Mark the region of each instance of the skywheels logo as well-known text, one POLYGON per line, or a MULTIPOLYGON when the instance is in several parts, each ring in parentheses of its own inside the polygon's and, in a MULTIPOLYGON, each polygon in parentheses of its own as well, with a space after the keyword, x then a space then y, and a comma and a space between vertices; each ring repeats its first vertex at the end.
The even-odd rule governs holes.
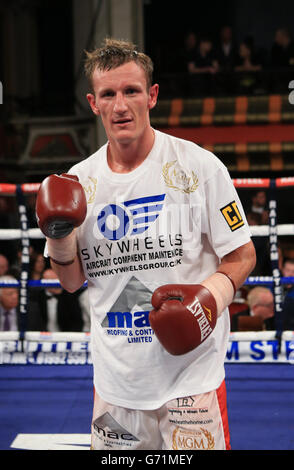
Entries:
POLYGON ((145 197, 134 199, 118 204, 109 204, 102 209, 98 215, 97 222, 98 227, 102 235, 109 240, 116 241, 127 235, 135 236, 146 231, 150 225, 152 223, 156 220, 162 210, 165 194, 145 197))

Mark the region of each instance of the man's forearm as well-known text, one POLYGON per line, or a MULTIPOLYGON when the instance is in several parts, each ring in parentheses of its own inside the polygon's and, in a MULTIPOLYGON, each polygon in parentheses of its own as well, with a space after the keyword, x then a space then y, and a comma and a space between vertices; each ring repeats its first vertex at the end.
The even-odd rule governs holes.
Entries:
POLYGON ((86 280, 84 274, 80 260, 78 256, 76 256, 73 263, 69 265, 62 266, 55 263, 54 261, 50 260, 52 268, 56 274, 63 288, 69 292, 73 293, 77 290, 83 285, 86 280))
POLYGON ((242 286, 249 273, 251 272, 255 265, 256 260, 255 255, 255 250, 252 242, 251 242, 235 250, 228 254, 222 259, 217 271, 207 278, 202 281, 201 285, 207 288, 213 296, 216 302, 217 310, 217 315, 220 316, 224 310, 233 300, 237 289, 242 286))
POLYGON ((237 289, 241 287, 248 276, 254 268, 256 263, 256 255, 254 246, 251 240, 250 242, 238 248, 232 252, 223 257, 217 271, 221 271, 228 275, 233 281, 237 289))

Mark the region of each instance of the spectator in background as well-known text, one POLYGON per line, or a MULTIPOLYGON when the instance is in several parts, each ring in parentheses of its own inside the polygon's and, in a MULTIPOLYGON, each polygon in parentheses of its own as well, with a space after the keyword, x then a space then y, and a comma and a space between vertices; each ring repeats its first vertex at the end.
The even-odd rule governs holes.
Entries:
POLYGON ((2 276, 8 273, 9 269, 9 262, 6 256, 2 254, 0 254, 0 276, 2 276))
MULTIPOLYGON (((74 293, 69 293, 60 287, 49 287, 45 289, 38 289, 34 295, 30 296, 28 314, 28 330, 35 331, 48 331, 52 332, 65 331, 83 331, 83 325, 82 312, 79 300, 79 291, 74 293)), ((43 274, 43 279, 48 280, 55 280, 57 279, 56 275, 52 269, 46 269, 43 274)))
POLYGON ((88 293, 88 289, 86 288, 81 288, 78 292, 78 297, 79 305, 81 309, 82 318, 83 322, 83 331, 85 332, 89 332, 91 323, 90 322, 90 309, 88 293))
POLYGON ((235 71, 240 72, 255 72, 261 70, 262 68, 261 64, 257 61, 252 42, 248 40, 244 40, 244 41, 240 43, 238 53, 237 60, 237 64, 235 67, 235 71))
MULTIPOLYGON (((15 198, 9 198, 4 196, 0 196, 0 225, 1 229, 9 229, 17 227, 18 215, 17 210, 15 206, 15 198)), ((0 240, 0 253, 5 253, 5 255, 8 259, 10 263, 13 259, 16 248, 16 244, 17 244, 15 240, 0 240)))
MULTIPOLYGON (((30 260, 29 279, 32 280, 40 280, 43 278, 43 274, 45 270, 48 265, 48 262, 41 253, 36 253, 33 248, 30 256, 30 260)), ((29 297, 33 300, 34 298, 38 298, 39 292, 44 288, 40 287, 29 287, 29 297)))
POLYGON ((263 190, 257 190, 253 195, 251 201, 251 206, 250 211, 253 213, 259 214, 260 216, 260 225, 263 225, 268 224, 268 220, 269 214, 267 207, 267 201, 266 192, 263 190))
POLYGON ((276 30, 275 35, 274 42, 272 46, 271 53, 271 65, 275 67, 285 67, 294 66, 294 42, 291 38, 289 31, 285 28, 280 28, 276 30))
MULTIPOLYGON (((19 331, 19 315, 18 311, 19 295, 19 291, 18 287, 0 287, 0 331, 19 331)), ((14 277, 9 275, 5 275, 0 277, 0 283, 4 282, 17 281, 14 277)))
POLYGON ((219 69, 218 63, 215 56, 213 49, 213 44, 210 38, 206 37, 201 37, 199 45, 198 50, 194 59, 194 60, 189 63, 189 72, 192 74, 201 74, 205 73, 211 74, 215 74, 219 69))
MULTIPOLYGON (((293 277, 294 279, 294 259, 289 258, 285 258, 285 259, 283 262, 281 270, 282 272, 282 276, 285 277, 293 277)), ((294 284, 288 284, 284 287, 288 290, 293 288, 294 284)))
POLYGON ((236 61, 236 48, 233 39, 232 28, 229 26, 222 26, 220 33, 220 41, 216 48, 216 57, 221 71, 232 71, 236 61))
MULTIPOLYGON (((19 279, 21 273, 22 265, 22 249, 19 243, 16 248, 13 260, 10 264, 9 273, 15 277, 15 278, 19 279)), ((36 254, 33 247, 31 245, 29 248, 29 253, 30 261, 31 263, 33 259, 36 255, 36 254)))
POLYGON ((189 31, 185 36, 183 52, 181 53, 182 57, 180 60, 182 63, 182 71, 187 72, 191 71, 190 70, 190 64, 194 62, 197 52, 197 38, 196 34, 192 31, 189 31))
MULTIPOLYGON (((34 194, 26 194, 26 205, 28 224, 29 228, 38 228, 37 220, 36 217, 35 208, 37 193, 32 193, 34 194)), ((31 238, 30 243, 33 248, 33 250, 39 253, 43 253, 45 243, 44 238, 40 237, 42 238, 31 238)))
POLYGON ((249 291, 247 298, 247 302, 249 307, 250 315, 254 316, 258 316, 262 317, 264 321, 264 325, 266 330, 271 330, 275 329, 274 326, 274 298, 273 294, 271 290, 265 287, 255 287, 249 291))
MULTIPOLYGON (((284 286, 284 291, 283 314, 283 326, 284 330, 294 330, 294 284, 289 284, 284 286)), ((288 259, 286 258, 283 263, 281 272, 283 277, 294 277, 294 259, 288 259)))
MULTIPOLYGON (((267 225, 268 221, 269 214, 267 208, 267 203, 266 192, 262 190, 257 190, 253 195, 251 199, 251 204, 246 213, 247 222, 250 226, 267 225)), ((251 274, 251 276, 271 275, 272 271, 270 260, 270 254, 269 249, 268 236, 254 236, 254 231, 253 233, 252 239, 256 252, 257 261, 254 269, 251 274)))
POLYGON ((238 331, 238 321, 241 316, 245 316, 258 317, 262 320, 264 330, 275 330, 274 315, 274 298, 273 294, 269 288, 263 287, 258 286, 251 289, 248 294, 247 299, 248 309, 236 314, 232 316, 231 321, 231 331, 238 331))
POLYGON ((214 54, 212 41, 207 37, 203 37, 200 41, 197 53, 193 61, 189 63, 188 70, 190 75, 189 84, 189 91, 192 96, 208 96, 216 93, 216 81, 215 77, 219 67, 214 54))
POLYGON ((43 275, 44 270, 45 272, 46 266, 46 261, 42 253, 35 253, 37 254, 31 256, 31 260, 30 271, 29 276, 31 280, 37 280, 42 279, 43 275))
POLYGON ((262 76, 258 72, 262 70, 262 66, 260 61, 257 57, 254 50, 253 40, 250 37, 242 42, 239 46, 238 54, 237 55, 236 64, 234 68, 235 73, 235 92, 241 94, 250 94, 258 92, 259 89, 263 89, 264 86, 262 76))
POLYGON ((285 259, 285 258, 282 246, 281 245, 279 241, 278 243, 277 249, 278 253, 278 266, 280 271, 282 271, 283 266, 285 259))
POLYGON ((246 214, 246 218, 249 225, 254 226, 261 225, 261 214, 254 212, 251 211, 246 214))
POLYGON ((287 247, 286 255, 285 258, 289 258, 294 259, 294 244, 291 244, 291 245, 287 247))

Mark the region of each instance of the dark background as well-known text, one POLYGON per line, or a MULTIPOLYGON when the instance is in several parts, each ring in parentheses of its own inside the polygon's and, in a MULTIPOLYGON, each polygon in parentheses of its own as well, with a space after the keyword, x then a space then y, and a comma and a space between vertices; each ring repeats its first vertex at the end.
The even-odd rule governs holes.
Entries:
MULTIPOLYGON (((282 26, 288 27, 294 38, 294 2, 290 0, 273 1, 259 0, 224 0, 220 2, 211 2, 163 0, 145 0, 144 5, 145 50, 152 58, 155 64, 155 78, 163 73, 172 72, 176 65, 177 54, 183 43, 185 34, 192 29, 197 35, 208 34, 217 43, 221 26, 231 25, 237 44, 248 35, 252 37, 257 48, 261 49, 266 57, 271 47, 276 29, 282 26)), ((27 10, 32 9, 37 13, 37 27, 38 69, 40 80, 40 90, 37 96, 33 96, 22 104, 30 115, 61 115, 74 113, 74 96, 73 43, 72 0, 0 0, 0 79, 3 83, 3 74, 8 54, 3 51, 5 40, 4 10, 11 9, 18 15, 23 15, 27 10)), ((26 40, 24 32, 24 38, 20 37, 17 53, 21 62, 22 39, 26 40)))

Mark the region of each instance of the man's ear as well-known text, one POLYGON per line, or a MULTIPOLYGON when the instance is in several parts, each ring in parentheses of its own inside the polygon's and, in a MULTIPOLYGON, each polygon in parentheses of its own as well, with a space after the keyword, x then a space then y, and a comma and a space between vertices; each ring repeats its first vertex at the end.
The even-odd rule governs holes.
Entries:
POLYGON ((91 93, 88 93, 86 96, 92 110, 95 115, 99 115, 100 113, 100 112, 96 104, 95 96, 91 93))
POLYGON ((149 109, 151 109, 155 107, 157 103, 157 101, 159 90, 159 85, 157 84, 155 84, 151 86, 149 90, 149 98, 148 105, 149 109))

